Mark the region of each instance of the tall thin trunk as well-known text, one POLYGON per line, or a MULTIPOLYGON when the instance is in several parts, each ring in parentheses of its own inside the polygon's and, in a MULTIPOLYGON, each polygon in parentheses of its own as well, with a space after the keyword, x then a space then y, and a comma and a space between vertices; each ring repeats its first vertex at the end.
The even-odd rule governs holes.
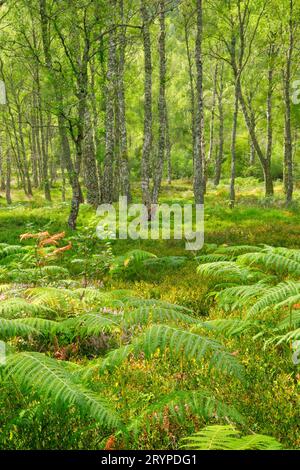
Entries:
POLYGON ((216 63, 214 71, 213 86, 213 92, 211 108, 210 130, 209 147, 208 155, 206 160, 205 163, 205 169, 204 173, 205 181, 205 190, 206 192, 206 187, 208 166, 212 159, 214 144, 214 135, 215 113, 216 102, 217 92, 217 87, 218 67, 218 63, 216 63))
MULTIPOLYGON (((255 152, 255 147, 250 137, 250 156, 249 163, 252 167, 255 163, 255 157, 256 153, 255 152)), ((251 97, 249 102, 250 104, 250 114, 251 124, 255 132, 256 130, 256 120, 254 111, 251 104, 251 97)))
POLYGON ((5 191, 5 182, 4 165, 4 160, 3 149, 0 141, 0 189, 1 191, 5 191))
POLYGON ((203 80, 202 35, 202 0, 196 0, 197 12, 197 27, 195 51, 195 58, 197 74, 196 113, 195 125, 196 129, 195 133, 194 178, 194 195, 196 204, 204 204, 204 164, 205 160, 204 147, 204 117, 203 94, 203 80))
POLYGON ((142 199, 143 202, 147 207, 150 211, 151 200, 150 189, 150 160, 152 145, 152 61, 151 50, 150 27, 150 21, 148 7, 145 1, 141 0, 141 15, 143 23, 142 31, 143 37, 144 67, 144 124, 143 145, 141 167, 141 177, 142 199))
POLYGON ((22 156, 20 147, 19 142, 19 140, 15 118, 10 105, 10 103, 7 99, 7 104, 12 126, 14 141, 13 143, 13 139, 11 133, 9 133, 10 141, 10 143, 14 151, 16 160, 16 164, 19 176, 19 179, 21 183, 24 190, 25 195, 28 195, 28 190, 26 182, 26 177, 24 169, 24 164, 22 160, 22 156))
POLYGON ((238 94, 237 89, 235 84, 235 94, 234 105, 233 122, 232 126, 231 149, 231 167, 230 190, 230 207, 233 208, 235 204, 235 188, 236 166, 236 138, 237 132, 238 110, 238 103, 239 105, 238 94))
POLYGON ((8 205, 10 205, 12 203, 11 192, 11 158, 10 151, 8 148, 6 151, 6 182, 5 186, 6 194, 6 200, 8 205))
MULTIPOLYGON (((75 230, 80 203, 84 201, 79 180, 79 175, 80 165, 77 158, 76 166, 74 166, 71 156, 70 146, 68 136, 66 130, 66 122, 64 114, 64 107, 63 98, 58 80, 53 69, 52 58, 50 48, 49 26, 49 22, 46 5, 46 0, 40 0, 40 12, 43 49, 46 63, 49 73, 53 78, 53 90, 58 110, 57 115, 59 132, 64 163, 67 170, 69 179, 72 189, 72 196, 71 207, 68 222, 69 227, 75 230)), ((84 106, 81 115, 85 111, 84 106)), ((83 131, 81 136, 83 140, 83 131)), ((87 72, 85 77, 87 79, 87 72)), ((83 104, 85 105, 86 99, 83 104)))
POLYGON ((270 162, 265 157, 262 150, 257 137, 256 131, 252 124, 250 115, 248 111, 246 103, 244 97, 241 84, 239 78, 237 78, 237 89, 239 100, 246 124, 255 150, 260 162, 263 169, 265 186, 265 196, 267 197, 273 195, 274 191, 273 187, 273 183, 271 173, 270 162))
MULTIPOLYGON (((37 189, 39 185, 38 176, 38 161, 37 142, 37 138, 36 133, 37 127, 36 123, 35 108, 33 103, 33 108, 31 114, 31 158, 32 166, 33 182, 33 186, 37 189)), ((33 90, 33 94, 34 96, 34 92, 33 90)))
POLYGON ((223 73, 224 69, 223 64, 221 66, 219 82, 218 101, 219 125, 219 143, 217 153, 216 152, 215 173, 214 182, 215 186, 218 186, 220 181, 223 158, 224 140, 224 119, 223 100, 224 86, 223 77, 223 73))
POLYGON ((188 64, 189 79, 190 93, 190 104, 191 124, 192 140, 192 144, 193 164, 195 160, 195 146, 196 136, 195 129, 196 131, 195 124, 196 120, 195 117, 196 113, 195 112, 195 96, 194 79, 192 61, 192 56, 190 48, 189 40, 188 27, 188 19, 185 15, 184 20, 184 24, 185 42, 188 64))
POLYGON ((158 198, 161 186, 165 154, 166 138, 166 99, 165 95, 166 73, 166 64, 165 41, 165 0, 159 0, 159 21, 160 25, 159 44, 159 90, 158 113, 159 114, 158 149, 154 172, 154 183, 153 187, 152 200, 155 205, 158 201, 158 198))
MULTIPOLYGON (((128 149, 127 136, 126 115, 125 94, 124 79, 125 56, 126 44, 126 31, 125 27, 122 27, 120 32, 119 43, 119 52, 118 75, 118 105, 119 111, 120 133, 120 172, 119 170, 120 178, 120 192, 121 196, 127 196, 129 203, 131 199, 130 186, 130 179, 129 164, 128 149)), ((119 6, 121 22, 125 24, 124 13, 124 9, 123 0, 119 0, 119 6)))
MULTIPOLYGON (((115 30, 112 28, 109 34, 108 67, 107 65, 106 95, 106 112, 105 125, 106 129, 105 144, 105 152, 103 174, 102 197, 102 203, 113 203, 113 180, 114 144, 115 146, 114 137, 114 107, 115 89, 116 67, 116 41, 115 30)), ((115 11, 117 1, 113 0, 112 5, 112 10, 115 11)))
POLYGON ((287 204, 291 203, 293 196, 293 146, 292 141, 291 118, 290 92, 291 70, 294 46, 294 31, 293 14, 294 0, 290 0, 289 5, 289 41, 286 59, 285 69, 283 73, 283 80, 284 84, 283 87, 285 111, 284 124, 284 187, 287 204))
POLYGON ((22 122, 22 116, 20 107, 19 103, 16 102, 17 111, 18 117, 18 129, 20 145, 20 148, 23 160, 23 164, 24 172, 27 184, 27 192, 28 196, 33 196, 32 189, 31 181, 30 177, 28 161, 27 162, 26 148, 24 138, 22 122))
POLYGON ((96 89, 96 85, 95 81, 96 73, 95 58, 91 61, 90 66, 91 82, 90 86, 91 90, 91 101, 90 99, 91 104, 92 114, 93 136, 95 148, 96 164, 97 177, 98 181, 99 195, 101 201, 101 183, 102 179, 101 170, 101 164, 99 158, 99 153, 101 142, 98 130, 99 126, 98 121, 99 121, 98 116, 99 115, 97 107, 96 89))
POLYGON ((166 110, 165 108, 166 114, 166 152, 167 172, 167 178, 168 184, 171 184, 172 180, 172 167, 171 150, 172 146, 170 138, 169 119, 168 109, 166 105, 166 110))
POLYGON ((274 48, 274 44, 271 44, 269 50, 269 58, 268 77, 268 81, 267 104, 267 135, 266 156, 267 166, 271 169, 272 150, 273 138, 273 125, 272 104, 272 100, 274 84, 273 83, 274 65, 273 61, 275 49, 274 48))
POLYGON ((86 182, 87 194, 87 203, 93 205, 91 206, 97 207, 100 202, 100 198, 98 182, 95 151, 95 145, 93 133, 93 129, 90 114, 88 109, 85 116, 85 129, 84 152, 85 181, 86 182))

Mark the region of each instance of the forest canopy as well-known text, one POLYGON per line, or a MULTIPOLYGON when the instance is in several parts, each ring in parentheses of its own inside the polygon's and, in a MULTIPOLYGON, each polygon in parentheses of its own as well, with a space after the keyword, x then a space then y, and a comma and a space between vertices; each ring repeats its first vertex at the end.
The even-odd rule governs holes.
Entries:
POLYGON ((264 181, 266 196, 273 197, 273 180, 283 180, 286 203, 292 202, 294 183, 298 176, 297 154, 299 146, 298 66, 299 52, 299 4, 294 0, 270 1, 244 0, 219 1, 165 0, 140 1, 130 0, 94 1, 9 0, 1 2, 1 77, 6 87, 7 103, 1 106, 1 145, 0 166, 1 184, 9 204, 11 181, 15 179, 26 195, 32 196, 36 188, 43 188, 46 201, 51 201, 51 187, 59 180, 62 201, 66 199, 66 191, 71 187, 72 199, 69 226, 75 228, 79 205, 84 201, 95 206, 101 202, 114 202, 121 195, 130 197, 130 183, 141 181, 142 201, 147 205, 158 201, 162 180, 186 178, 193 182, 195 202, 203 202, 208 179, 217 187, 222 177, 230 180, 229 199, 231 207, 235 204, 235 177, 254 177, 264 181))

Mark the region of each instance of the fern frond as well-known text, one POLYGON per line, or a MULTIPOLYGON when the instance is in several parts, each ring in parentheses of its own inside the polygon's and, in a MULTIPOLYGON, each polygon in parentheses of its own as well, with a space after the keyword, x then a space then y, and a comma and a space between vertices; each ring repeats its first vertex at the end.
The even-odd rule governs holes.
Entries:
POLYGON ((263 251, 258 253, 250 253, 239 256, 237 260, 241 265, 254 266, 264 269, 268 272, 274 272, 281 275, 290 275, 296 277, 300 275, 300 263, 290 258, 271 252, 264 253, 263 251))
POLYGON ((229 255, 217 253, 211 253, 213 254, 209 254, 198 256, 194 259, 199 263, 209 263, 227 261, 231 261, 235 258, 229 255))
POLYGON ((185 356, 188 359, 199 361, 204 357, 208 360, 210 367, 213 367, 222 372, 229 373, 234 375, 241 379, 243 378, 243 367, 219 342, 182 329, 175 328, 165 325, 152 325, 142 334, 134 339, 131 344, 122 347, 110 353, 103 362, 101 368, 110 367, 116 367, 132 353, 137 354, 142 352, 148 357, 155 353, 158 348, 162 351, 168 350, 172 356, 179 357, 185 356))
POLYGON ((50 309, 51 311, 59 313, 60 315, 74 312, 75 308, 79 308, 79 300, 77 295, 72 290, 68 289, 59 288, 51 287, 36 287, 34 288, 26 289, 25 294, 28 299, 30 299, 33 305, 40 306, 50 309))
POLYGON ((216 249, 215 253, 230 255, 235 257, 244 254, 248 253, 259 252, 263 250, 263 247, 261 247, 250 245, 237 245, 235 246, 220 246, 216 249))
POLYGON ((240 266, 234 262, 226 261, 221 262, 216 262, 204 264, 198 266, 197 271, 201 278, 203 280, 209 283, 213 283, 215 284, 219 282, 226 283, 224 282, 244 284, 257 280, 257 277, 261 277, 261 275, 247 267, 240 266))
POLYGON ((200 321, 196 318, 191 316, 177 309, 162 307, 161 306, 151 307, 144 306, 131 311, 125 312, 123 318, 123 322, 124 326, 143 325, 151 322, 158 323, 162 323, 170 321, 177 322, 181 322, 189 324, 195 324, 200 321))
POLYGON ((89 313, 70 318, 59 323, 58 329, 73 331, 74 334, 84 336, 97 335, 103 332, 112 332, 112 331, 120 328, 120 323, 123 316, 111 315, 112 316, 98 314, 94 313, 89 313))
POLYGON ((201 417, 207 419, 213 418, 217 420, 224 418, 232 420, 237 423, 243 423, 244 419, 234 407, 226 405, 223 401, 217 399, 208 391, 197 390, 195 391, 185 390, 187 391, 177 391, 165 396, 158 401, 148 406, 144 411, 139 413, 139 417, 132 421, 127 429, 137 431, 151 420, 152 424, 162 423, 166 413, 171 418, 180 423, 184 423, 188 416, 192 415, 201 417))
POLYGON ((39 334, 39 331, 32 326, 24 323, 20 320, 9 320, 4 318, 0 318, 0 338, 3 340, 18 336, 28 336, 32 334, 39 334))
POLYGON ((0 294, 2 294, 11 290, 12 288, 11 284, 0 284, 0 294))
POLYGON ((290 331, 284 335, 278 336, 277 336, 271 340, 273 341, 268 341, 267 340, 266 345, 272 342, 275 342, 277 346, 283 343, 289 344, 290 343, 293 341, 300 340, 300 328, 297 328, 297 329, 290 331))
POLYGON ((9 380, 12 376, 19 385, 22 390, 28 390, 42 399, 46 398, 51 400, 52 406, 75 406, 84 414, 88 415, 93 418, 105 427, 110 428, 116 428, 121 426, 119 418, 115 412, 111 410, 105 400, 101 397, 73 381, 70 374, 64 366, 60 364, 57 360, 47 357, 40 353, 26 352, 8 356, 5 369, 6 379, 9 380))
POLYGON ((136 307, 134 308, 144 307, 161 308, 173 310, 180 311, 187 313, 193 313, 191 309, 187 309, 189 308, 176 304, 173 304, 166 301, 155 299, 132 298, 127 298, 129 299, 124 299, 124 305, 127 307, 136 307))
POLYGON ((239 310, 246 306, 260 295, 268 291, 270 287, 263 282, 249 285, 245 285, 229 287, 217 292, 216 297, 219 307, 226 311, 233 311, 239 309, 239 310))
POLYGON ((4 258, 8 256, 26 252, 28 251, 28 248, 23 246, 17 245, 2 244, 2 245, 0 248, 0 259, 4 258))
POLYGON ((20 297, 16 297, 11 299, 0 301, 0 316, 10 318, 18 318, 26 316, 43 316, 52 313, 50 309, 44 306, 40 305, 36 305, 20 297))
POLYGON ((39 318, 35 317, 37 318, 23 318, 19 320, 22 324, 27 325, 34 328, 34 329, 38 330, 39 333, 44 334, 52 333, 54 334, 58 331, 59 331, 61 323, 51 320, 43 318, 39 318))
POLYGON ((272 288, 268 289, 266 293, 252 306, 248 313, 248 316, 253 316, 260 312, 264 311, 266 309, 271 307, 275 307, 282 302, 288 300, 289 298, 299 294, 300 292, 300 284, 292 281, 286 281, 288 282, 283 282, 272 288))
POLYGON ((202 323, 201 326, 208 329, 213 331, 218 334, 228 337, 240 336, 248 333, 252 330, 259 326, 259 322, 254 322, 253 320, 249 321, 250 320, 236 319, 237 318, 232 319, 219 319, 207 321, 202 323))
POLYGON ((273 437, 257 434, 240 437, 240 433, 231 426, 229 425, 222 426, 218 425, 207 426, 199 432, 189 437, 181 439, 184 444, 181 446, 186 449, 203 450, 251 450, 255 449, 264 450, 278 450, 282 448, 281 444, 273 437))

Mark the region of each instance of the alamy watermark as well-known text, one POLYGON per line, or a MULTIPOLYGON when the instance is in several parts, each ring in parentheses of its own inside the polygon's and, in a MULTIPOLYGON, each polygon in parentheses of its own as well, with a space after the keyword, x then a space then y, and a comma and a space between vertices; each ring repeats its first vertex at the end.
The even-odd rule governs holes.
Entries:
POLYGON ((194 205, 190 204, 152 204, 149 209, 143 204, 128 204, 127 197, 123 196, 119 198, 119 203, 117 209, 111 204, 102 204, 97 209, 97 215, 100 219, 96 230, 97 234, 100 239, 128 239, 136 240, 140 239, 145 240, 149 239, 154 240, 168 240, 172 239, 177 240, 185 240, 185 249, 197 251, 203 247, 204 241, 204 206, 199 204, 194 205))
POLYGON ((300 104, 300 80, 295 80, 292 84, 293 93, 292 94, 292 101, 294 105, 300 104))
POLYGON ((293 341, 292 346, 293 353, 292 358, 292 360, 294 365, 299 365, 300 363, 300 340, 295 340, 297 341, 293 341))
POLYGON ((0 341, 0 367, 6 365, 6 344, 2 341, 0 341))

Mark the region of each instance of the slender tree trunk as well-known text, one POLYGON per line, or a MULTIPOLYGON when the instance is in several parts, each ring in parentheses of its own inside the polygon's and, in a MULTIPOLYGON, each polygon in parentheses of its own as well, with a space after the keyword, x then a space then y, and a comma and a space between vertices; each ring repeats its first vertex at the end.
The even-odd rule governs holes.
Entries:
POLYGON ((285 129, 284 136, 284 187, 286 199, 286 203, 288 204, 292 202, 293 194, 293 146, 292 141, 291 118, 290 92, 291 70, 293 56, 294 42, 294 35, 293 14, 294 0, 290 0, 289 5, 290 5, 289 20, 289 42, 284 73, 283 74, 283 80, 284 84, 283 86, 285 110, 284 129, 285 129))
POLYGON ((27 184, 27 192, 28 196, 32 196, 33 195, 32 191, 31 178, 30 180, 29 168, 26 154, 26 150, 23 132, 22 119, 21 109, 20 108, 19 103, 16 103, 18 118, 18 128, 20 144, 20 148, 22 156, 24 172, 27 184))
POLYGON ((189 43, 188 24, 188 19, 185 15, 184 20, 184 24, 185 42, 188 64, 189 79, 190 93, 190 103, 191 125, 192 139, 192 143, 193 165, 195 160, 195 153, 196 131, 195 124, 196 120, 195 105, 195 96, 194 79, 192 61, 192 57, 189 43))
POLYGON ((6 191, 6 200, 8 205, 10 205, 12 203, 11 192, 11 158, 10 151, 8 148, 6 151, 6 183, 5 187, 6 191))
POLYGON ((92 60, 90 65, 91 83, 91 100, 92 116, 93 132, 93 136, 95 148, 96 165, 98 184, 100 201, 101 199, 101 185, 102 179, 101 170, 101 166, 99 158, 99 154, 101 143, 99 136, 98 127, 99 129, 98 120, 98 114, 96 94, 96 85, 95 81, 96 71, 95 60, 92 60))
MULTIPOLYGON (((114 29, 112 29, 109 34, 109 41, 108 62, 106 86, 106 113, 105 124, 106 128, 105 147, 104 167, 103 171, 102 200, 103 203, 113 203, 113 191, 114 187, 113 182, 114 172, 113 174, 114 152, 115 143, 114 140, 114 107, 115 91, 116 69, 116 34, 114 29)), ((112 5, 113 12, 115 10, 117 1, 113 0, 112 5)))
POLYGON ((212 160, 214 144, 214 134, 215 112, 216 103, 217 91, 217 87, 218 67, 218 63, 216 63, 214 71, 213 86, 213 92, 211 109, 210 130, 209 146, 209 150, 207 158, 205 162, 205 193, 206 191, 206 187, 208 175, 207 176, 208 166, 209 164, 212 160))
POLYGON ((232 127, 231 148, 231 167, 230 190, 230 207, 234 209, 235 201, 235 188, 236 166, 236 137, 237 133, 238 111, 238 104, 239 106, 238 94, 236 86, 235 87, 235 97, 234 104, 233 123, 232 127))
POLYGON ((273 84, 273 62, 271 56, 273 53, 271 47, 270 52, 270 62, 268 72, 268 81, 267 104, 267 134, 266 157, 266 165, 265 176, 266 184, 271 185, 268 191, 272 192, 273 188, 272 188, 271 165, 272 154, 273 132, 273 125, 272 106, 273 84))
POLYGON ((224 140, 224 121, 223 98, 224 87, 223 78, 223 65, 222 63, 220 73, 220 83, 218 95, 218 102, 219 124, 219 144, 218 149, 216 155, 215 172, 214 183, 216 187, 218 186, 220 181, 223 158, 224 140))
MULTIPOLYGON (((249 163, 252 167, 255 163, 255 147, 250 137, 250 158, 249 163)), ((251 100, 250 103, 250 114, 251 124, 253 127, 255 133, 256 131, 256 120, 255 115, 253 109, 251 105, 251 100)))
MULTIPOLYGON (((38 177, 38 158, 37 147, 36 130, 35 109, 34 104, 33 107, 31 115, 31 158, 32 166, 33 184, 34 188, 38 188, 39 184, 38 177)), ((34 96, 34 92, 33 90, 33 94, 34 96)))
MULTIPOLYGON (((53 69, 50 47, 49 26, 49 22, 46 5, 46 0, 39 0, 43 48, 47 67, 49 72, 53 79, 53 86, 54 94, 58 110, 57 114, 62 153, 64 161, 64 166, 66 167, 69 179, 72 189, 72 196, 71 207, 68 222, 69 227, 75 230, 80 204, 84 201, 79 180, 79 176, 82 151, 83 130, 86 102, 87 84, 83 83, 83 96, 79 96, 82 98, 80 118, 81 120, 81 126, 78 130, 78 140, 76 148, 78 149, 76 160, 76 164, 74 166, 71 156, 70 146, 68 136, 66 130, 66 122, 64 114, 64 107, 63 98, 58 80, 53 69)), ((86 73, 82 75, 82 79, 87 83, 87 69, 86 73)), ((86 64, 82 64, 82 66, 86 66, 86 64)))
POLYGON ((4 160, 3 149, 0 141, 0 189, 1 191, 5 191, 5 182, 4 165, 4 160))
POLYGON ((195 125, 196 129, 195 134, 194 173, 194 195, 196 204, 204 204, 204 164, 205 160, 204 147, 204 121, 203 90, 203 74, 202 51, 202 0, 196 0, 197 12, 197 27, 195 51, 195 58, 197 74, 197 88, 196 101, 196 116, 195 125))
POLYGON ((167 172, 167 178, 168 184, 171 184, 172 180, 172 168, 171 149, 172 147, 170 139, 169 119, 168 109, 166 104, 166 152, 167 172))
MULTIPOLYGON (((129 167, 128 148, 127 137, 126 116, 125 94, 124 79, 125 56, 126 44, 126 31, 125 27, 122 27, 120 32, 119 41, 119 50, 118 77, 117 83, 118 89, 118 104, 120 128, 120 144, 119 149, 120 153, 120 192, 121 196, 126 196, 129 202, 131 201, 130 186, 130 176, 129 167)), ((125 24, 124 13, 124 9, 123 0, 119 0, 119 6, 121 22, 125 24)))
POLYGON ((159 71, 159 100, 158 104, 159 124, 158 151, 154 173, 154 183, 153 187, 152 200, 154 204, 158 204, 158 198, 161 186, 164 162, 166 142, 166 99, 165 94, 166 72, 165 36, 165 0, 159 0, 159 21, 160 25, 159 46, 159 64, 160 62, 159 71))
POLYGON ((256 131, 252 124, 250 115, 248 111, 246 103, 244 98, 240 80, 241 79, 237 78, 237 89, 239 100, 246 124, 255 150, 260 162, 263 169, 265 186, 265 197, 272 196, 274 192, 273 187, 273 183, 270 170, 270 162, 267 161, 264 155, 257 138, 256 131))
POLYGON ((12 136, 9 132, 10 142, 12 147, 14 151, 16 160, 16 165, 22 186, 24 190, 24 192, 26 196, 28 195, 28 191, 26 183, 26 177, 24 169, 19 141, 16 123, 15 121, 15 117, 12 111, 9 101, 7 99, 7 103, 9 114, 11 119, 11 123, 12 127, 15 146, 13 145, 13 141, 12 136))
POLYGON ((150 27, 150 22, 147 3, 143 0, 141 0, 141 15, 143 23, 142 31, 143 37, 144 65, 144 127, 143 144, 141 168, 141 178, 142 198, 143 204, 147 206, 149 214, 151 204, 150 185, 150 161, 152 145, 152 61, 151 50, 150 27))
POLYGON ((98 182, 95 152, 95 144, 94 140, 92 124, 89 111, 87 109, 85 119, 85 126, 84 155, 85 177, 87 192, 87 203, 93 205, 91 206, 97 207, 100 202, 100 198, 98 182))

